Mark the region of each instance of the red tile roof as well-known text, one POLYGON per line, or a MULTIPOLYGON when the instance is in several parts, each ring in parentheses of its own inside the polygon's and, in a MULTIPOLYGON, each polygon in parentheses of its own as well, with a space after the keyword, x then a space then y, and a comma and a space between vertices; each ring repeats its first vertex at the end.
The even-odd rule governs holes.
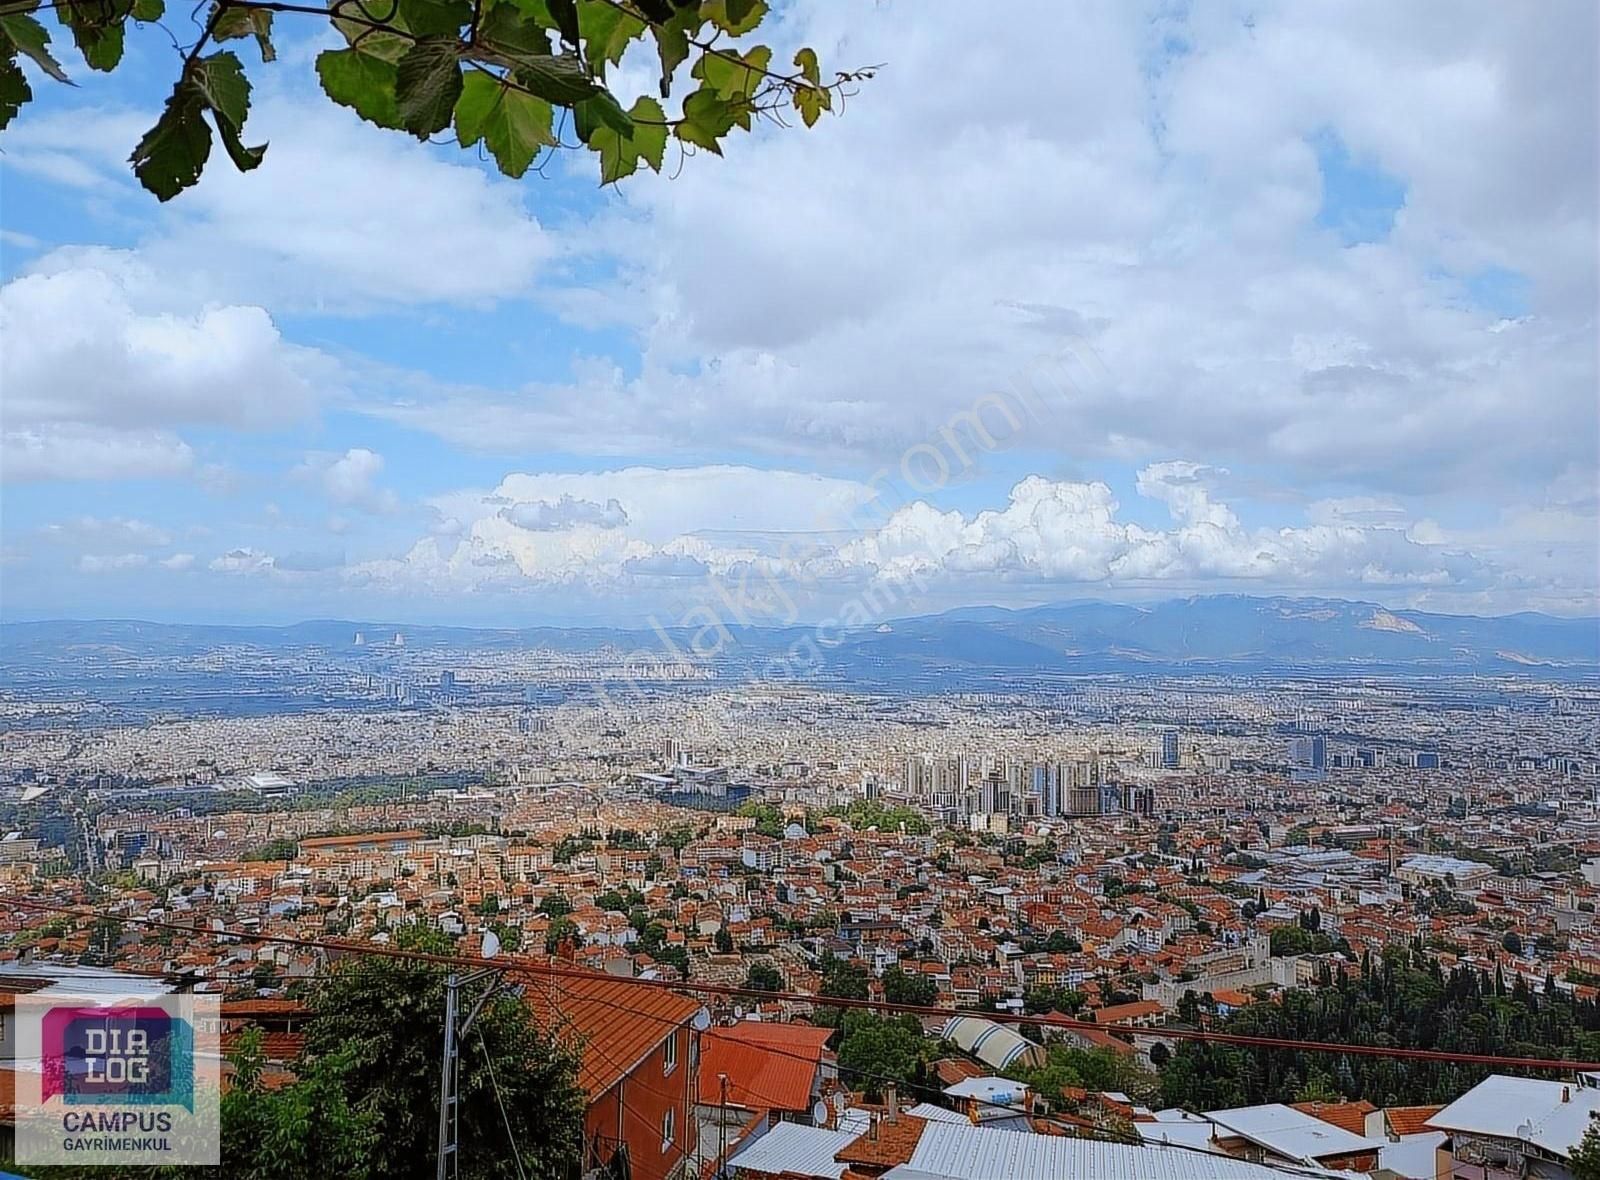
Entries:
POLYGON ((1390 1130, 1397 1135, 1408 1135, 1422 1133, 1433 1129, 1425 1124, 1442 1110, 1442 1105, 1425 1106, 1393 1107, 1386 1108, 1385 1113, 1390 1130))
POLYGON ((726 1098, 730 1104, 753 1110, 807 1111, 811 1103, 813 1084, 825 1052, 825 1044, 832 1030, 807 1026, 745 1021, 732 1027, 711 1030, 702 1035, 698 1102, 718 1105, 723 1099, 720 1075, 726 1075, 729 1083, 726 1098))
POLYGON ((658 987, 597 973, 591 977, 575 976, 552 977, 533 975, 524 996, 541 1022, 555 1029, 558 1036, 570 1036, 582 1054, 578 1080, 580 1087, 592 1098, 608 1090, 631 1071, 674 1032, 689 1023, 701 1005, 658 987))
POLYGON ((1356 1135, 1365 1135, 1365 1117, 1378 1108, 1364 1099, 1351 1102, 1327 1103, 1311 1101, 1292 1104, 1293 1108, 1356 1135))

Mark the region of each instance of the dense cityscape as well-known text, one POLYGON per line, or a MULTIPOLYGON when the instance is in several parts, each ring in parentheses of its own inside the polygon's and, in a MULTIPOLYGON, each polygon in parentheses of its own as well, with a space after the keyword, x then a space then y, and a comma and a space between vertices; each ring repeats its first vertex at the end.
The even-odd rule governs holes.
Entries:
POLYGON ((317 1041, 319 989, 355 947, 395 952, 426 933, 437 951, 528 973, 571 1029, 585 1105, 581 1171, 611 1168, 619 1151, 639 1177, 868 1175, 948 1157, 939 1175, 979 1178, 994 1162, 961 1134, 1024 1133, 1036 1167, 1087 1167, 1070 1143, 1191 1151, 1252 1165, 1308 1166, 1391 1177, 1571 1174, 1588 1117, 1546 1134, 1537 1118, 1599 1109, 1600 1007, 1600 683, 1585 677, 1352 675, 1326 670, 1018 677, 1006 688, 899 693, 737 680, 715 665, 622 673, 621 652, 407 644, 403 627, 375 642, 353 630, 338 647, 239 646, 172 660, 150 642, 65 653, 48 668, 9 666, 0 735, 0 992, 20 992, 92 970, 220 998, 226 1049, 289 1086, 317 1041), (163 687, 154 706, 118 692, 126 677, 157 686, 179 666, 248 684, 231 710, 205 687, 163 687), (1573 1061, 1567 1074, 1473 1062, 1472 1057, 1573 1061), (1263 1048, 1188 1038, 1197 1032, 1272 1038, 1263 1048), (690 1067, 665 1089, 658 1054, 678 1054, 690 1067), (1511 1100, 1522 1114, 1510 1125, 1484 1113, 1511 1100), (1385 1045, 1438 1053, 1394 1061, 1385 1045))

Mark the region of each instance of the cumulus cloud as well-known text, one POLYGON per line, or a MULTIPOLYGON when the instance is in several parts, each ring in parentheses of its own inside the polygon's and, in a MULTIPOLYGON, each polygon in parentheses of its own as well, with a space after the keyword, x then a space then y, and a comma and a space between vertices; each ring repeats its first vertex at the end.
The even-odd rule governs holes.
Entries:
POLYGON ((194 554, 185 552, 173 554, 160 560, 159 564, 165 569, 175 572, 183 572, 194 568, 196 559, 194 554))
POLYGON ((208 568, 214 572, 235 575, 250 575, 271 573, 275 568, 276 562, 273 556, 250 547, 240 547, 227 551, 208 562, 208 568))
POLYGON ((606 529, 620 528, 628 524, 628 515, 617 499, 611 498, 603 504, 563 494, 557 501, 520 502, 501 508, 497 516, 519 528, 531 531, 558 531, 584 526, 606 529))
POLYGON ((356 447, 339 454, 317 452, 309 453, 292 474, 297 478, 313 482, 334 503, 373 513, 386 513, 396 511, 400 501, 394 491, 376 486, 375 482, 384 469, 384 457, 369 449, 356 447))
MULTIPOLYGON (((1229 473, 1190 462, 1166 461, 1139 470, 1135 486, 1141 497, 1167 507, 1171 527, 1154 529, 1129 518, 1107 483, 1028 476, 1012 486, 1005 505, 967 513, 916 500, 887 513, 879 524, 846 532, 744 532, 727 526, 745 505, 728 501, 699 513, 689 528, 661 531, 633 518, 628 497, 612 497, 619 518, 615 527, 522 528, 508 518, 508 490, 549 477, 511 476, 464 514, 471 522, 448 549, 433 536, 422 538, 400 559, 359 563, 351 573, 364 582, 420 586, 436 591, 580 585, 617 590, 652 579, 758 576, 825 595, 852 584, 912 579, 933 591, 981 592, 989 598, 1006 583, 1036 586, 1130 588, 1226 585, 1263 591, 1386 588, 1402 593, 1425 589, 1475 588, 1501 584, 1506 577, 1498 568, 1449 543, 1435 543, 1404 520, 1352 510, 1341 516, 1323 504, 1304 521, 1249 528, 1210 488, 1229 473)), ((621 483, 664 488, 685 474, 629 469, 621 483)), ((789 505, 790 519, 804 516, 805 505, 789 505)), ((871 492, 859 485, 845 503, 871 492)), ((723 471, 722 478, 737 483, 742 474, 723 471)))

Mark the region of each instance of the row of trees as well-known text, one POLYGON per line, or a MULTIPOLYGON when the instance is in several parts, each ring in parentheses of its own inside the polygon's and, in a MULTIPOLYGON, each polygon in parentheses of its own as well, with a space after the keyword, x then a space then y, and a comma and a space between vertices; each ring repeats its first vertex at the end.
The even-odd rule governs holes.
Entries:
MULTIPOLYGON (((1595 1060, 1600 1057, 1600 1004, 1556 991, 1551 980, 1538 995, 1519 977, 1509 984, 1499 975, 1491 979, 1463 966, 1445 975, 1435 960, 1400 946, 1376 958, 1366 955, 1359 971, 1330 973, 1325 967, 1319 988, 1286 992, 1279 1003, 1249 1005, 1218 1024, 1227 1032, 1304 1041, 1405 1047, 1514 1056, 1595 1060)), ((1369 1056, 1338 1057, 1289 1049, 1252 1049, 1209 1043, 1184 1043, 1173 1054, 1160 1075, 1163 1102, 1198 1110, 1301 1099, 1307 1092, 1366 1099, 1378 1105, 1448 1102, 1479 1082, 1489 1072, 1485 1067, 1369 1056)))

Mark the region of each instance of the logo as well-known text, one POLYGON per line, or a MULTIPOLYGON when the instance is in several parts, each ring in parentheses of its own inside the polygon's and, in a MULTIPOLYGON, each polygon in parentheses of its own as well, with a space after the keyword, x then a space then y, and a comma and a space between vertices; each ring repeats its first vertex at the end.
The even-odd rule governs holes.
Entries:
POLYGON ((218 1042, 218 1005, 215 997, 157 994, 130 996, 62 996, 53 989, 17 998, 16 1013, 18 1034, 16 1159, 22 1164, 216 1164, 219 1158, 219 1098, 221 1063, 218 1042))

